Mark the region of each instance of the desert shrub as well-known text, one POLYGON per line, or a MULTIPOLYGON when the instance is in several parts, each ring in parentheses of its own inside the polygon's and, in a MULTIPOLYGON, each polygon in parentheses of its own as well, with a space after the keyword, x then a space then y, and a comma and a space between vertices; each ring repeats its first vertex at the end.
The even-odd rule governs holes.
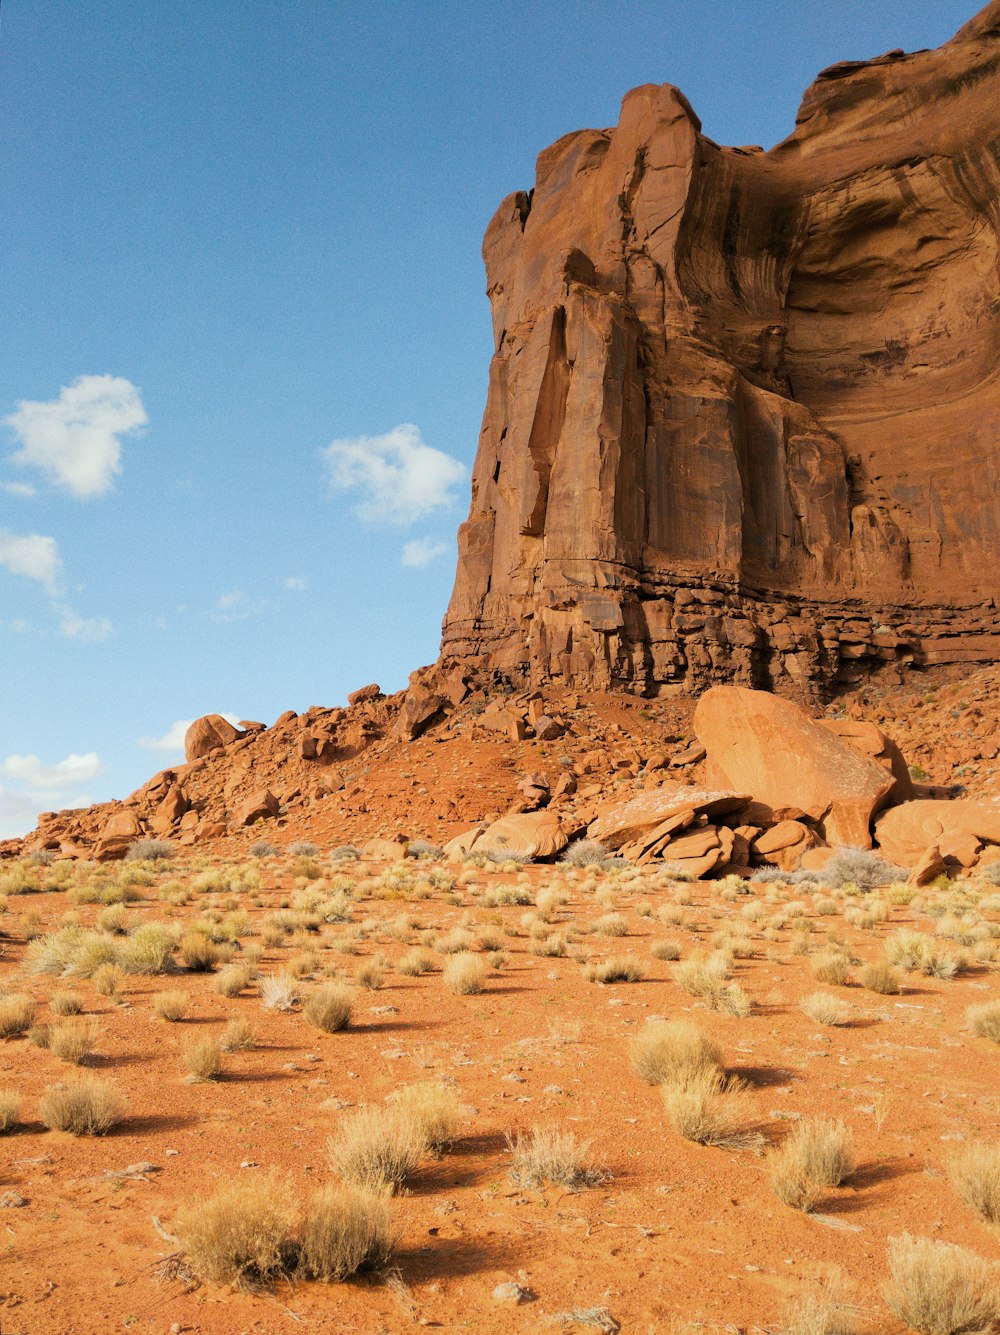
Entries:
POLYGON ((424 974, 433 970, 434 964, 433 958, 428 951, 420 949, 414 949, 400 958, 395 965, 396 972, 402 975, 414 977, 424 974))
POLYGON ((920 1335, 957 1335, 961 1332, 989 1332, 1000 1320, 1000 1267, 961 1247, 904 1234, 889 1240, 889 1281, 884 1292, 885 1299, 892 1312, 920 1335))
POLYGON ((657 1085, 685 1076, 690 1072, 721 1069, 722 1053, 717 1044, 688 1020, 648 1022, 630 1041, 628 1050, 631 1063, 637 1074, 650 1085, 657 1085))
POLYGON ((399 1089, 390 1096, 391 1105, 400 1118, 407 1120, 412 1124, 423 1147, 438 1153, 443 1152, 454 1140, 461 1122, 463 1109, 458 1095, 454 1088, 440 1082, 426 1081, 399 1089))
POLYGON ((979 1144, 969 1146, 954 1157, 948 1165, 949 1179, 960 1198, 974 1210, 985 1222, 993 1224, 1000 1223, 1000 1144, 987 1145, 979 1144))
POLYGON ((170 972, 175 969, 173 954, 175 940, 173 931, 166 925, 154 922, 140 924, 124 941, 119 943, 116 953, 116 961, 128 974, 151 976, 170 972))
POLYGON ((0 1089, 0 1134, 7 1134, 14 1130, 18 1123, 21 1102, 20 1095, 12 1089, 0 1089))
POLYGON ((47 1046, 50 1052, 59 1059, 77 1065, 83 1064, 92 1053, 98 1037, 98 1026, 94 1019, 66 1019, 49 1027, 47 1046))
POLYGON ((849 981, 849 962, 847 958, 842 952, 833 950, 823 952, 815 956, 810 965, 812 973, 816 981, 828 985, 845 986, 849 981))
POLYGON ((18 1036, 26 1032, 34 1023, 36 1012, 36 1005, 32 998, 25 994, 12 994, 0 998, 0 1038, 8 1038, 18 1036))
POLYGON ((574 867, 595 867, 601 869, 620 863, 621 859, 615 858, 597 841, 585 839, 580 839, 568 845, 561 856, 560 861, 574 867))
POLYGON ((275 1171, 257 1176, 247 1176, 225 1181, 211 1197, 186 1204, 177 1214, 176 1231, 193 1269, 199 1276, 212 1281, 250 1287, 265 1283, 285 1270, 291 1259, 290 1241, 295 1225, 295 1212, 289 1198, 288 1184, 275 1171))
POLYGON ((319 852, 319 847, 311 841, 307 840, 298 840, 290 844, 286 851, 291 857, 315 858, 319 852))
POLYGON ((419 839, 410 841, 407 847, 408 857, 424 861, 437 861, 443 856, 443 848, 426 840, 419 839))
POLYGON ((547 1183, 570 1190, 593 1185, 607 1178, 607 1171, 587 1165, 586 1158, 590 1142, 579 1142, 574 1133, 553 1128, 542 1128, 536 1127, 526 1136, 519 1131, 514 1138, 508 1137, 508 1144, 512 1157, 511 1178, 519 1187, 538 1188, 547 1183))
POLYGON ((697 1143, 725 1148, 758 1150, 761 1142, 760 1135, 743 1129, 748 1109, 743 1087, 716 1069, 707 1068, 684 1074, 660 1086, 665 1115, 672 1128, 684 1138, 697 1143))
POLYGON ((240 1017, 234 1017, 227 1024, 220 1041, 220 1045, 223 1052, 227 1053, 235 1051, 252 1049, 256 1044, 257 1038, 254 1030, 248 1021, 240 1017))
POLYGON ((831 1283, 814 1291, 803 1294, 791 1302, 783 1312, 782 1335, 855 1335, 857 1309, 846 1303, 837 1284, 831 1283))
POLYGON ((975 1036, 989 1039, 996 1043, 1000 1043, 1000 998, 988 1002, 968 1007, 965 1013, 967 1022, 972 1032, 975 1036))
POLYGON ((843 1122, 818 1118, 801 1121, 782 1144, 768 1155, 767 1168, 772 1188, 782 1202, 796 1209, 807 1211, 812 1209, 824 1189, 839 1186, 853 1169, 850 1135, 843 1122))
POLYGON ((887 961, 874 961, 863 966, 859 974, 859 981, 864 988, 882 995, 897 995, 901 990, 901 979, 897 972, 887 961))
POLYGON ((568 953, 569 942, 563 932, 546 933, 542 938, 532 940, 529 946, 529 953, 538 957, 553 958, 565 957, 568 953))
POLYGON ((184 1064, 191 1078, 199 1082, 209 1081, 217 1078, 222 1074, 223 1066, 221 1043, 217 1037, 205 1036, 194 1039, 185 1045, 183 1053, 184 1064))
POLYGON ((484 989, 487 973, 487 965, 479 956, 467 951, 461 951, 448 957, 442 972, 443 982, 450 990, 459 995, 472 995, 480 993, 484 989))
POLYGON ((266 1008, 282 1011, 288 1011, 292 1009, 298 998, 298 990, 294 979, 285 974, 261 977, 259 984, 262 1001, 266 1008))
POLYGON ((187 1011, 189 1003, 188 994, 180 990, 166 990, 154 994, 151 1003, 154 1013, 160 1018, 169 1022, 178 1022, 183 1019, 187 1011))
POLYGON ((171 859, 175 851, 174 845, 168 840, 153 838, 143 838, 135 841, 130 845, 125 855, 125 862, 152 861, 171 859))
POLYGON ((249 856, 259 859, 272 857, 277 855, 280 850, 273 844, 266 840, 258 840, 248 848, 249 856))
POLYGON ((454 954, 471 951, 477 943, 474 934, 462 927, 458 927, 435 939, 435 949, 441 954, 454 954))
POLYGON ((378 989, 384 980, 385 974, 385 964, 379 957, 362 961, 355 971, 355 981, 362 988, 373 991, 378 989))
POLYGON ((96 924, 100 931, 110 933, 114 935, 125 935, 129 911, 125 904, 119 903, 110 905, 101 910, 97 917, 96 924))
POLYGON ((607 984, 619 982, 640 982, 646 977, 645 966, 639 961, 629 956, 612 957, 604 961, 588 963, 584 968, 584 976, 589 981, 601 984, 607 984))
POLYGON ((951 952, 934 939, 921 933, 902 929, 890 935, 886 943, 886 953, 890 963, 931 976, 946 979, 953 977, 965 967, 966 961, 962 955, 951 952))
POLYGON ((800 1001, 800 1010, 815 1022, 827 1026, 842 1026, 849 1022, 851 1012, 849 1007, 840 999, 828 993, 817 992, 808 995, 800 1001))
POLYGON ((220 971, 212 980, 212 988, 216 993, 231 999, 240 995, 249 984, 251 976, 251 971, 245 964, 230 964, 220 971))
POLYGON ((351 860, 359 860, 361 856, 360 850, 349 844, 336 847, 328 853, 328 860, 333 863, 351 860))
POLYGON ((874 851, 845 847, 837 851, 822 870, 821 877, 824 884, 834 887, 854 885, 861 890, 872 890, 905 878, 905 871, 889 862, 874 851))
POLYGON ((327 1033, 332 1033, 343 1029, 350 1023, 353 1001, 349 989, 340 983, 332 982, 321 986, 307 996, 303 1008, 303 1013, 308 1022, 327 1033))
POLYGON ((92 982, 95 989, 99 994, 112 999, 120 995, 124 978, 124 971, 117 963, 103 963, 95 970, 92 976, 92 982))
POLYGON ((658 940, 651 943, 650 948, 650 954, 655 958, 662 961, 678 961, 681 957, 681 947, 677 942, 669 940, 658 940))
POLYGON ((385 1265, 390 1256, 398 1234, 392 1223, 389 1203, 384 1196, 372 1194, 349 1185, 330 1185, 317 1191, 306 1207, 301 1239, 300 1268, 309 1278, 322 1282, 341 1282, 363 1269, 385 1265))
POLYGON ((75 1135, 103 1135, 112 1130, 122 1119, 125 1109, 125 1101, 117 1089, 110 1083, 94 1075, 87 1075, 49 1087, 43 1094, 39 1102, 39 1115, 44 1125, 51 1130, 65 1131, 75 1135))
POLYGON ((83 1011, 84 1005, 83 998, 78 994, 69 990, 54 992, 50 1000, 50 1007, 53 1013, 60 1016, 78 1015, 83 1011))
POLYGON ((332 1166, 342 1178, 358 1187, 375 1192, 396 1190, 416 1168, 424 1149, 420 1126, 403 1111, 390 1106, 385 1108, 363 1107, 343 1118, 336 1135, 330 1139, 328 1147, 332 1166))
POLYGON ((208 972, 212 970, 220 957, 219 947, 205 931, 193 930, 186 933, 181 939, 178 950, 181 961, 191 972, 208 972))
POLYGON ((629 934, 626 919, 619 913, 609 913, 601 916, 594 922, 594 931, 601 935, 612 937, 623 937, 629 934))

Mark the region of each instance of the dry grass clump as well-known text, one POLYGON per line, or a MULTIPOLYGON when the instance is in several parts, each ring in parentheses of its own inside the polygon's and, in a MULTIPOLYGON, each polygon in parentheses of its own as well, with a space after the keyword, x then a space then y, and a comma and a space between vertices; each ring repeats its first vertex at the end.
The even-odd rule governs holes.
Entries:
POLYGON ((804 1294, 788 1305, 783 1314, 782 1335, 854 1335, 857 1330, 856 1319, 857 1309, 845 1302, 840 1286, 831 1282, 816 1291, 804 1294))
POLYGON ((462 1119, 463 1109, 457 1092, 450 1086, 439 1082, 425 1081, 398 1090, 390 1096, 391 1106, 396 1114, 413 1125, 426 1149, 441 1153, 453 1143, 462 1119))
POLYGON ((67 1016, 78 1015, 83 1011, 84 1005, 83 998, 78 994, 68 990, 55 992, 50 999, 50 1007, 53 1013, 59 1016, 67 1016))
POLYGON ((812 1209, 825 1189, 839 1186, 853 1169, 850 1133, 843 1122, 818 1117, 800 1122, 783 1143, 768 1155, 767 1168, 772 1188, 779 1199, 792 1208, 807 1211, 812 1209))
POLYGON ((688 994, 704 1001, 714 1010, 739 1017, 744 1017, 750 1014, 752 1007, 749 997, 738 983, 727 981, 730 963, 728 952, 719 951, 707 958, 694 957, 677 965, 673 972, 674 980, 680 988, 688 994))
POLYGON ((848 1023, 851 1015, 850 1008, 840 999, 828 993, 816 992, 804 997, 800 1003, 800 1009, 811 1019, 817 1023, 827 1026, 841 1026, 848 1023))
POLYGON ((630 955, 610 958, 600 962, 590 962, 584 968, 584 976, 589 981, 601 984, 621 982, 640 982, 646 977, 645 965, 630 955))
POLYGON ((990 1332, 1000 1320, 1000 1267, 961 1247, 904 1234, 889 1240, 889 1282, 884 1291, 884 1297, 892 1312, 920 1335, 957 1335, 990 1332))
POLYGON ((99 994, 111 999, 120 996, 125 975, 122 968, 115 963, 107 962, 97 966, 92 975, 92 982, 95 989, 99 994))
POLYGON ((235 1051, 252 1049, 256 1044, 257 1039, 255 1032, 249 1022, 239 1017, 234 1017, 228 1023, 223 1033, 220 1043, 223 1052, 227 1053, 235 1051))
POLYGON ((748 1111, 744 1088, 740 1082, 729 1079, 720 1070, 708 1068, 688 1073, 660 1086, 664 1109, 668 1121, 675 1131, 686 1139, 709 1146, 759 1151, 762 1141, 761 1135, 741 1129, 748 1111))
POLYGON ((213 1281, 251 1287, 264 1283, 285 1271, 292 1257, 289 1241, 295 1225, 295 1210, 290 1201, 287 1183, 274 1171, 225 1181, 211 1197, 185 1205, 177 1215, 176 1230, 193 1269, 200 1276, 213 1281))
POLYGON ((652 942, 649 948, 651 956, 662 961, 678 961, 681 957, 681 947, 677 942, 664 939, 652 942))
POLYGON ((32 998, 25 994, 13 994, 0 998, 0 1038, 8 1038, 18 1036, 26 1032, 33 1025, 36 1014, 36 1005, 32 998))
POLYGON ((108 1082, 94 1075, 86 1075, 48 1088, 39 1101, 39 1112, 42 1122, 48 1129, 65 1131, 75 1135, 105 1135, 122 1120, 126 1103, 118 1090, 108 1082))
POLYGON ((516 1185, 527 1188, 538 1188, 546 1183, 572 1190, 597 1184, 608 1176, 606 1170, 587 1165, 586 1158, 589 1142, 580 1142, 573 1133, 553 1128, 536 1127, 526 1136, 519 1131, 514 1138, 508 1137, 508 1143, 513 1159, 510 1175, 516 1185))
POLYGON ((627 921, 622 914, 613 912, 602 915, 594 922, 594 931, 599 934, 610 937, 625 937, 628 933, 627 921))
POLYGON ((815 956, 811 963, 811 970, 814 977, 818 982, 828 985, 844 986, 850 981, 849 963, 847 957, 839 951, 832 950, 823 952, 815 956))
POLYGON ((344 1029, 349 1023, 351 1017, 353 1002, 352 996, 348 988, 341 983, 332 982, 321 986, 309 994, 303 1006, 303 1014, 308 1022, 324 1032, 331 1033, 344 1029))
POLYGON ((1000 1043, 1000 999, 968 1007, 965 1013, 967 1022, 972 1032, 975 1036, 989 1039, 996 1043, 1000 1043))
POLYGON ((720 1071, 722 1063, 721 1049, 694 1024, 685 1020, 650 1022, 630 1040, 629 1047, 629 1058, 637 1074, 650 1085, 658 1085, 684 1077, 689 1073, 709 1070, 720 1071))
POLYGON ((251 969, 244 964, 230 964, 221 970, 212 980, 212 989, 218 994, 231 999, 239 996, 248 985, 251 979, 251 969))
POLYGON ((13 1089, 0 1089, 0 1134, 7 1134, 14 1130, 18 1123, 21 1101, 20 1095, 13 1089))
POLYGON ((372 1194, 349 1185, 331 1185, 316 1191, 306 1209, 301 1238, 300 1268, 309 1278, 322 1282, 341 1282, 361 1270, 384 1265, 389 1259, 398 1233, 392 1222, 389 1203, 384 1196, 372 1194))
POLYGON ((192 1080, 202 1082, 216 1079, 222 1074, 223 1064, 221 1043, 217 1037, 205 1036, 191 1041, 184 1048, 183 1057, 184 1063, 192 1080))
POLYGON ((489 966, 479 956, 467 951, 460 951, 449 956, 442 971, 442 977, 445 984, 450 990, 459 995, 474 995, 483 992, 489 966))
POLYGON ((397 961, 395 967, 397 973, 406 976, 413 977, 420 976, 432 971, 434 967, 434 960, 430 952, 422 949, 415 949, 408 952, 397 961))
POLYGON ((385 965, 383 960, 377 957, 361 962, 355 971, 355 982, 364 989, 373 991, 378 990, 384 980, 385 974, 385 965))
POLYGON ((859 975, 859 981, 864 988, 882 995, 898 995, 902 989, 902 981, 898 973, 887 961, 874 961, 863 966, 859 975))
POLYGON ((1000 1144, 987 1145, 979 1144, 970 1146, 952 1159, 948 1167, 950 1181, 960 1198, 974 1210, 987 1223, 1000 1224, 1000 1144))
POLYGON ((192 972, 210 972, 220 958, 220 951, 218 946, 205 931, 193 930, 184 934, 177 950, 182 963, 192 972))
POLYGON ((66 1019, 49 1027, 48 1032, 47 1047, 52 1054, 59 1059, 77 1065, 82 1065, 93 1052, 98 1036, 98 1024, 93 1018, 83 1019, 66 1019))
POLYGON ((165 990, 154 994, 151 1004, 154 1013, 160 1018, 168 1022, 178 1022, 182 1020, 187 1012, 189 1004, 189 995, 182 990, 165 990))
POLYGON ((396 1190, 416 1168, 426 1145, 417 1120, 391 1105, 385 1108, 363 1107, 343 1118, 336 1134, 327 1144, 332 1166, 343 1179, 363 1189, 375 1192, 396 1190))
POLYGON ((292 1009, 298 998, 298 991, 295 980, 284 974, 280 974, 261 978, 259 984, 262 1001, 266 1008, 286 1012, 292 1009))

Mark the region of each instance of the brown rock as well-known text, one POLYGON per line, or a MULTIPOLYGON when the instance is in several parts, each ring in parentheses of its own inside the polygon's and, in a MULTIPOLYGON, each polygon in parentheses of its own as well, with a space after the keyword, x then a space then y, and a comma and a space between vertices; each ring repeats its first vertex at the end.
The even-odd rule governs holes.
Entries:
POLYGON ((625 96, 617 126, 565 135, 539 155, 534 186, 506 197, 488 227, 483 248, 496 337, 489 392, 442 649, 444 660, 534 683, 558 678, 601 689, 628 679, 653 694, 674 681, 700 688, 722 675, 800 695, 891 663, 996 661, 1000 648, 995 574, 1000 553, 1000 502, 989 478, 995 453, 1000 315, 991 296, 1000 247, 992 218, 998 187, 994 156, 1000 77, 995 3, 939 50, 842 64, 823 72, 806 92, 792 135, 767 153, 720 147, 706 138, 685 95, 669 85, 638 87, 625 96))
POLYGON ((210 714, 195 720, 189 727, 185 735, 185 755, 188 762, 194 761, 214 750, 225 747, 242 736, 241 732, 220 715, 210 714))
POLYGON ((972 865, 975 860, 973 849, 982 844, 1000 844, 1000 799, 957 799, 953 801, 918 800, 887 810, 876 822, 876 840, 881 851, 889 860, 901 866, 914 866, 930 845, 936 844, 944 858, 956 858, 964 865, 972 865))
POLYGON ((375 838, 366 842, 361 849, 364 856, 382 861, 396 862, 401 861, 409 856, 408 843, 404 840, 393 840, 381 838, 375 838))
POLYGON ((500 853, 505 852, 523 853, 535 860, 549 858, 560 852, 567 844, 568 837, 557 814, 547 811, 504 816, 489 826, 480 836, 474 846, 476 851, 500 853))
POLYGON ((280 809, 280 803, 273 793, 267 789, 261 789, 248 796, 235 810, 233 814, 233 824, 238 827, 248 826, 259 820, 277 816, 280 809))
POLYGON ((93 848, 92 856, 98 861, 106 861, 124 857, 130 845, 144 834, 141 822, 133 811, 122 810, 113 815, 102 825, 93 848))
POLYGON ((542 714, 534 723, 534 732, 537 739, 544 741, 556 740, 564 734, 565 730, 564 726, 552 717, 542 714))
POLYGON ((712 764, 725 775, 731 786, 751 792, 756 800, 774 808, 796 804, 813 820, 821 823, 827 843, 871 848, 870 822, 874 813, 882 807, 893 784, 892 777, 876 762, 862 757, 793 703, 767 693, 739 687, 723 686, 710 688, 699 700, 694 719, 696 733, 707 749, 712 764))
POLYGON ((384 698, 381 687, 374 682, 348 694, 347 699, 348 705, 352 707, 359 704, 384 698))
POLYGON ((796 870, 800 866, 803 854, 818 843, 815 833, 811 828, 796 820, 785 820, 763 832, 754 840, 752 848, 764 861, 786 871, 796 870))
POLYGON ((303 760, 309 761, 317 758, 318 750, 321 744, 317 737, 309 733, 303 733, 299 739, 298 744, 298 753, 303 760))
POLYGON ((907 877, 907 884, 918 887, 929 885, 939 877, 948 874, 948 869, 938 845, 934 844, 928 847, 914 866, 907 877))
POLYGON ((845 719, 821 719, 821 724, 831 730, 860 755, 875 760, 893 776, 894 784, 888 795, 888 802, 910 801, 914 795, 913 784, 905 758, 896 743, 871 722, 845 719))
POLYGON ((156 834, 167 834, 176 822, 178 822, 188 809, 189 803, 185 793, 178 785, 174 784, 169 788, 150 820, 150 827, 156 834))

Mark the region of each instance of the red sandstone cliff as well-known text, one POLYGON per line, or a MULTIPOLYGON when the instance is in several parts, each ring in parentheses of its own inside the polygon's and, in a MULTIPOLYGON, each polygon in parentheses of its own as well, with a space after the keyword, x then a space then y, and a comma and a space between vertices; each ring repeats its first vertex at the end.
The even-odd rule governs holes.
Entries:
POLYGON ((806 92, 793 135, 768 152, 711 143, 683 95, 670 85, 638 87, 625 97, 617 128, 569 133, 539 156, 534 190, 508 196, 488 226, 484 248, 496 348, 453 597, 444 622, 442 665, 529 683, 562 677, 583 685, 686 683, 694 688, 724 678, 780 689, 822 689, 887 661, 931 663, 1000 658, 997 566, 1000 559, 1000 379, 1000 0, 995 0, 941 49, 832 66, 806 92))

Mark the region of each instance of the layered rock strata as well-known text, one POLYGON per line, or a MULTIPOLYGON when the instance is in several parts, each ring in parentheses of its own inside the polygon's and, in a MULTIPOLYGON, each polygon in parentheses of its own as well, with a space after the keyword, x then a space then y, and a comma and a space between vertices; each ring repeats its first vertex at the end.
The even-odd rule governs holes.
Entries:
POLYGON ((488 226, 484 250, 495 337, 488 396, 452 599, 444 622, 442 663, 489 680, 654 690, 674 681, 699 689, 718 679, 809 695, 884 665, 992 661, 1000 657, 996 570, 1000 552, 1000 281, 1000 0, 995 0, 941 49, 832 66, 807 90, 792 136, 771 150, 720 147, 704 136, 687 99, 671 85, 638 87, 625 97, 617 127, 569 134, 539 155, 534 189, 507 197, 488 226))

